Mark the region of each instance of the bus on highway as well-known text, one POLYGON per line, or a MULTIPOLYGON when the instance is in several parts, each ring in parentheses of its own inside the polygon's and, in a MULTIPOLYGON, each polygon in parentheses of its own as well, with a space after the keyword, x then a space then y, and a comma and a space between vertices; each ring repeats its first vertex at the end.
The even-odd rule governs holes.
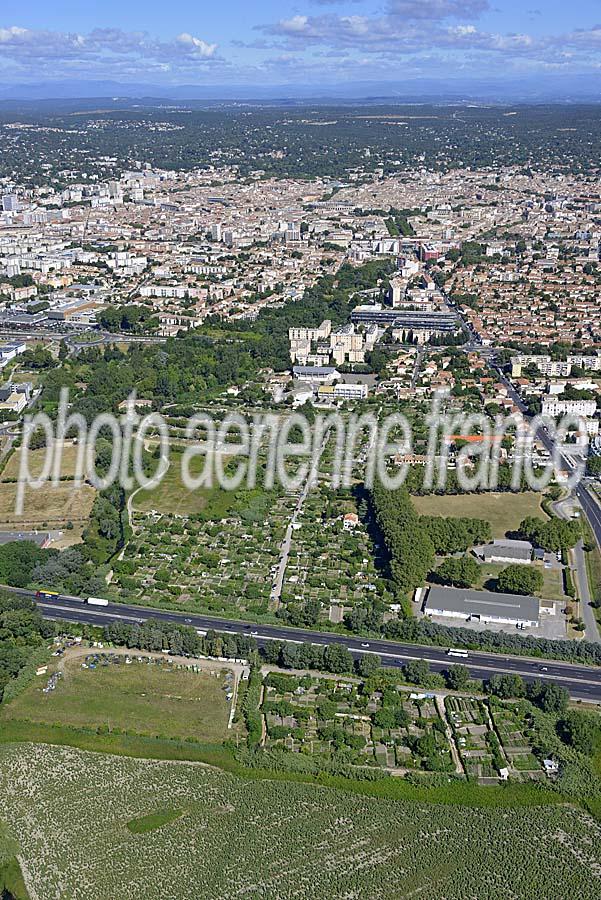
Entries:
POLYGON ((108 606, 108 600, 102 598, 88 597, 85 602, 89 605, 98 606, 108 606))
POLYGON ((60 597, 60 593, 46 590, 43 589, 36 592, 36 599, 55 600, 60 597))
POLYGON ((447 651, 447 655, 449 656, 461 658, 468 658, 469 655, 467 650, 461 649, 449 648, 447 651))

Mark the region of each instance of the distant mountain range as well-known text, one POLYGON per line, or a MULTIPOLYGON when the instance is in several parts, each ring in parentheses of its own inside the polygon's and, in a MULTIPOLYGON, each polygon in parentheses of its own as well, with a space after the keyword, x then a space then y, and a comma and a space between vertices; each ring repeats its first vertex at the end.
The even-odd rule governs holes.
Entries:
POLYGON ((383 102, 483 102, 487 103, 526 102, 601 102, 601 74, 568 76, 547 75, 520 79, 423 79, 400 82, 353 82, 331 85, 298 84, 270 85, 229 84, 219 85, 164 85, 107 81, 59 81, 34 84, 0 85, 0 101, 32 101, 104 98, 127 100, 226 102, 268 102, 281 103, 306 101, 383 102))

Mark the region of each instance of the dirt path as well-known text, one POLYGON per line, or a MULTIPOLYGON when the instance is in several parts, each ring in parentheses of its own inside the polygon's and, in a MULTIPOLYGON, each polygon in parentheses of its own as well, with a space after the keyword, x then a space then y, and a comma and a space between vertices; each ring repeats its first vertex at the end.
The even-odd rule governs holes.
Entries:
POLYGON ((440 717, 445 727, 445 732, 449 745, 451 754, 455 767, 456 774, 465 774, 464 768, 455 742, 454 736, 446 715, 446 711, 444 705, 444 698, 437 694, 435 697, 436 706, 440 717))

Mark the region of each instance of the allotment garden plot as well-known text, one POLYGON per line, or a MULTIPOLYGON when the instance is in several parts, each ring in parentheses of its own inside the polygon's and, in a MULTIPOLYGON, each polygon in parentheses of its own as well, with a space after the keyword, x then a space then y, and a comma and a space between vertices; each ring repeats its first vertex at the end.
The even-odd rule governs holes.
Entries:
POLYGON ((363 604, 376 596, 378 575, 374 558, 376 549, 358 514, 359 505, 350 491, 333 491, 321 486, 309 494, 293 534, 282 596, 283 603, 319 605, 318 618, 336 620, 343 608, 350 608, 357 604, 363 604))
POLYGON ((526 708, 518 704, 505 703, 495 700, 489 702, 474 698, 447 696, 445 702, 446 713, 453 730, 454 739, 467 775, 478 779, 483 783, 498 779, 501 771, 506 770, 507 776, 515 780, 531 779, 539 780, 545 777, 540 763, 533 754, 526 708))
POLYGON ((271 574, 279 560, 279 548, 296 502, 296 496, 256 490, 232 492, 228 495, 228 513, 222 517, 221 496, 199 516, 181 516, 165 513, 137 513, 135 519, 136 533, 113 569, 113 581, 118 587, 123 597, 157 605, 184 604, 191 608, 236 615, 245 612, 259 615, 268 612, 271 574))
POLYGON ((271 673, 266 677, 262 711, 265 717, 267 747, 308 755, 316 759, 335 759, 352 765, 430 771, 454 771, 449 745, 445 733, 445 724, 440 717, 433 697, 389 687, 381 691, 373 691, 365 685, 350 680, 320 679, 271 673))

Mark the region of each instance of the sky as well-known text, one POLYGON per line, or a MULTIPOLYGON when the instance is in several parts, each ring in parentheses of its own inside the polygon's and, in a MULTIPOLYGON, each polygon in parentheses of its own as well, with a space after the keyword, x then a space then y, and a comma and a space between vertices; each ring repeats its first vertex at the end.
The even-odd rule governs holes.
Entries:
POLYGON ((369 81, 398 82, 426 80, 535 78, 550 75, 601 74, 601 0, 343 0, 161 0, 103 0, 102 4, 77 0, 2 0, 0 7, 0 84, 96 80, 169 85, 255 84, 260 85, 310 84, 319 85, 369 81))

